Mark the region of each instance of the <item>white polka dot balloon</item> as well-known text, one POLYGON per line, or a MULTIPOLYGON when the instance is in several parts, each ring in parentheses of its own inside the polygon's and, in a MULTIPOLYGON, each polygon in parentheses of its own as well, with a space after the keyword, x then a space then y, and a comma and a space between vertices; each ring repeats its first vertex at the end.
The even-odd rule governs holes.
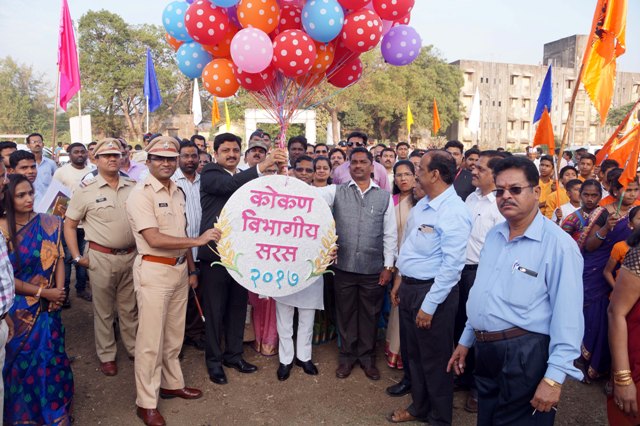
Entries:
POLYGON ((366 9, 361 9, 346 16, 341 36, 343 42, 348 49, 355 52, 362 53, 373 49, 378 43, 382 37, 383 25, 382 19, 373 11, 366 9))
POLYGON ((400 25, 390 29, 388 33, 383 37, 381 45, 381 53, 386 62, 392 65, 400 66, 407 65, 414 61, 420 53, 422 42, 418 33, 413 27, 406 25, 400 25))
POLYGON ((333 73, 328 79, 329 83, 338 88, 345 88, 357 82, 362 77, 363 65, 361 61, 357 56, 347 62, 333 73))
POLYGON ((193 40, 205 45, 213 45, 219 43, 229 31, 230 25, 225 9, 214 5, 208 0, 197 0, 188 9, 184 17, 186 29, 193 40))
POLYGON ((184 1, 173 1, 166 6, 162 15, 162 23, 167 33, 175 39, 181 41, 193 41, 188 33, 184 24, 184 16, 189 6, 189 4, 184 1))
POLYGON ((273 46, 270 38, 265 32, 255 28, 244 28, 235 35, 231 42, 231 57, 236 65, 243 70, 250 73, 258 73, 264 71, 271 63, 273 55, 273 46))
POLYGON ((410 13, 414 6, 416 0, 372 0, 372 4, 376 12, 382 19, 394 21, 403 17, 410 13))

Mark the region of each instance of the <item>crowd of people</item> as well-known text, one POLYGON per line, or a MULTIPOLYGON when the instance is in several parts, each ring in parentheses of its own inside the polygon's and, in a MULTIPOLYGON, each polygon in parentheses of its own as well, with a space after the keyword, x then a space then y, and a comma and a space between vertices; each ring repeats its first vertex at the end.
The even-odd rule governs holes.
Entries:
POLYGON ((402 381, 385 389, 389 397, 411 395, 411 404, 387 415, 388 422, 424 421, 434 425, 452 424, 454 391, 468 391, 465 410, 477 414, 477 424, 553 424, 566 376, 585 382, 607 378, 608 417, 612 425, 637 424, 640 342, 635 333, 640 323, 640 207, 638 178, 624 186, 618 181, 624 170, 612 159, 600 163, 586 150, 562 153, 557 173, 554 158, 531 147, 523 157, 500 150, 466 149, 460 141, 450 141, 441 149, 414 149, 406 142, 372 145, 366 133, 354 131, 335 147, 309 144, 303 136, 291 137, 285 149, 275 148, 269 135, 259 129, 251 135, 244 153, 241 138, 229 133, 217 135, 210 146, 201 134, 185 140, 159 135, 145 135, 144 149, 134 149, 123 139, 107 138, 90 144, 72 143, 66 149, 70 161, 60 167, 43 154, 44 138, 35 132, 25 139, 29 150, 18 150, 14 142, 0 142, 0 360, 3 364, 4 402, 3 417, 6 424, 68 424, 71 420, 74 386, 71 360, 66 355, 61 310, 70 308, 71 277, 74 269, 76 301, 92 303, 95 347, 101 373, 107 376, 118 375, 116 332, 135 370, 137 416, 147 425, 166 424, 158 408, 160 398, 200 399, 202 391, 186 386, 179 361, 184 344, 202 351, 211 383, 228 384, 225 368, 251 374, 259 369, 243 357, 245 342, 263 356, 278 356, 277 380, 288 380, 295 365, 310 376, 320 373, 312 358, 313 344, 337 345, 336 378, 347 379, 358 364, 369 380, 380 380, 376 345, 383 339, 386 366, 404 371, 402 381), (324 275, 304 290, 289 296, 265 299, 244 289, 220 264, 216 244, 222 235, 215 225, 225 203, 238 188, 253 179, 285 172, 309 185, 309 192, 326 201, 333 212, 338 238, 331 275, 324 275), (37 208, 54 180, 72 193, 66 211, 55 216, 37 208))

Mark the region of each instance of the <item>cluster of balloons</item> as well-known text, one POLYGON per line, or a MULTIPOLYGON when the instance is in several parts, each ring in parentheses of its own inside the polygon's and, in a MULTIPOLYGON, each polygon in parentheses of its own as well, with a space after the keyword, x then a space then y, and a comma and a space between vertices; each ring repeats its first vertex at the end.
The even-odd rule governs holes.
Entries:
POLYGON ((314 86, 325 80, 339 88, 350 86, 360 79, 363 67, 358 55, 373 49, 380 44, 382 55, 387 63, 398 66, 410 64, 420 54, 421 39, 415 29, 408 25, 415 0, 176 0, 170 2, 163 11, 162 21, 166 31, 165 40, 175 49, 179 70, 190 79, 202 77, 204 87, 215 96, 226 97, 234 95, 240 87, 257 92, 265 90, 280 74, 285 78, 293 79, 300 85, 314 86))

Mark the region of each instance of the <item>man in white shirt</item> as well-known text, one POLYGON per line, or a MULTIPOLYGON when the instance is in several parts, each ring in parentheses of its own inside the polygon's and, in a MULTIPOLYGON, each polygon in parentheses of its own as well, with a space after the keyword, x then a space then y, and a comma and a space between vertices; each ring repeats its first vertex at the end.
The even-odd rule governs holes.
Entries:
POLYGON ((38 133, 33 133, 26 137, 26 142, 29 149, 34 155, 36 160, 37 175, 36 179, 33 183, 36 198, 41 199, 44 195, 48 187, 57 168, 56 163, 52 160, 43 156, 44 145, 42 135, 38 133))
MULTIPOLYGON (((497 224, 506 220, 499 211, 494 193, 495 183, 492 170, 494 165, 504 157, 504 153, 490 150, 480 152, 479 159, 471 171, 472 177, 472 184, 476 187, 475 191, 468 196, 465 202, 472 216, 472 228, 467 246, 466 260, 459 283, 459 301, 454 330, 454 341, 458 340, 464 329, 467 319, 466 304, 470 290, 475 280, 480 255, 488 231, 497 224)), ((470 367, 463 376, 457 377, 457 384, 459 388, 469 388, 470 391, 464 409, 469 412, 477 412, 477 392, 472 374, 474 368, 470 367)), ((473 363, 473 357, 469 357, 469 362, 473 363)))
POLYGON ((81 143, 74 143, 69 146, 68 150, 70 162, 57 169, 53 176, 53 179, 57 180, 73 192, 79 185, 84 176, 93 169, 87 165, 88 152, 85 146, 81 143))

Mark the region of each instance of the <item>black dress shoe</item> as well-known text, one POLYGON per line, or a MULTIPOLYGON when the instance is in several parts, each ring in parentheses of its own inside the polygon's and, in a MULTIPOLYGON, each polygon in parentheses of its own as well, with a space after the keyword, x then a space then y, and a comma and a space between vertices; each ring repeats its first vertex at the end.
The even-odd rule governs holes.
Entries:
POLYGON ((318 370, 311 360, 310 360, 303 362, 296 358, 295 361, 295 365, 303 368, 303 370, 306 374, 311 375, 316 375, 318 374, 318 370))
POLYGON ((400 397, 409 394, 411 391, 411 385, 403 381, 399 382, 401 383, 387 387, 386 390, 387 395, 394 397, 400 397))
POLYGON ((290 376, 290 372, 293 366, 293 362, 287 365, 280 363, 277 372, 277 376, 278 380, 283 381, 287 380, 290 376))
POLYGON ((245 360, 241 358, 235 362, 231 362, 223 361, 223 365, 226 367, 235 369, 241 373, 252 373, 257 371, 258 367, 245 361, 245 360))
POLYGON ((224 385, 222 384, 227 384, 227 378, 223 368, 221 367, 214 367, 209 370, 209 377, 211 381, 217 384, 224 385))
POLYGON ((184 345, 187 345, 192 346, 201 351, 205 351, 205 343, 203 339, 194 339, 189 337, 185 337, 184 341, 184 345))

